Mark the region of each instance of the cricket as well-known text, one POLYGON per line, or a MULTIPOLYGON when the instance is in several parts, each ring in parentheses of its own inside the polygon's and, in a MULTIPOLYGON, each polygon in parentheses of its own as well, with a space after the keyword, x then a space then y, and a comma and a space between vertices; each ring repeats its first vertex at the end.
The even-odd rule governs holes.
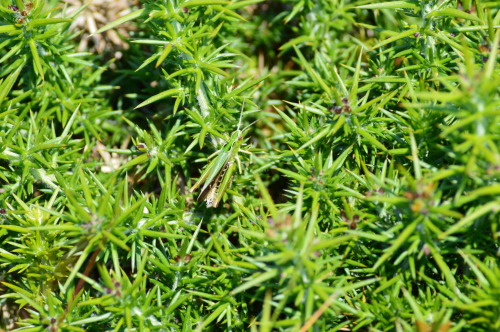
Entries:
POLYGON ((244 141, 244 133, 253 123, 244 129, 240 130, 244 106, 243 102, 237 129, 231 136, 223 148, 215 153, 217 157, 209 163, 202 173, 200 177, 190 190, 192 194, 203 184, 199 195, 197 201, 205 200, 207 207, 217 207, 227 189, 229 189, 232 181, 232 177, 237 165, 241 175, 241 162, 239 156, 240 152, 250 153, 247 151, 239 150, 244 141))

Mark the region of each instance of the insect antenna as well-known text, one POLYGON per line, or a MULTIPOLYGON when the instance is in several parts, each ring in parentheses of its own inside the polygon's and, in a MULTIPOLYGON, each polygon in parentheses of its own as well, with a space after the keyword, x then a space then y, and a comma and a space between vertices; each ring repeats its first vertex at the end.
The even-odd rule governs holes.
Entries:
POLYGON ((247 99, 243 98, 242 107, 240 112, 240 116, 238 124, 237 131, 239 131, 242 121, 242 117, 244 109, 245 101, 247 99))

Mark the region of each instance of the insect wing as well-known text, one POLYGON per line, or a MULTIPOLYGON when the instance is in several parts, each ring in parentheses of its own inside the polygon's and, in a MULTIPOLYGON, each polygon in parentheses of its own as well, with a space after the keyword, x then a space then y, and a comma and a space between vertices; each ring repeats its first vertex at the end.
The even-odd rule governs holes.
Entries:
POLYGON ((221 159, 227 159, 227 152, 221 151, 216 159, 209 163, 209 164, 201 175, 197 182, 193 186, 190 190, 191 193, 195 191, 201 184, 205 184, 202 189, 202 192, 207 188, 218 173, 224 164, 221 159))
MULTIPOLYGON (((232 160, 227 166, 222 179, 221 180, 221 181, 219 185, 218 183, 217 194, 213 203, 213 207, 217 207, 219 203, 226 191, 230 186, 232 181, 232 178, 236 165, 232 160)), ((208 206, 208 202, 207 200, 207 204, 208 206)))
POLYGON ((211 186, 211 184, 215 182, 216 184, 216 178, 218 179, 225 167, 228 161, 229 152, 225 151, 221 151, 218 156, 213 165, 209 171, 208 175, 201 190, 202 192, 204 191, 211 186))
POLYGON ((207 207, 217 206, 217 203, 214 204, 218 195, 219 188, 219 184, 226 171, 226 167, 222 168, 212 182, 210 182, 208 186, 204 186, 204 189, 202 189, 197 201, 200 201, 205 200, 207 204, 207 207))

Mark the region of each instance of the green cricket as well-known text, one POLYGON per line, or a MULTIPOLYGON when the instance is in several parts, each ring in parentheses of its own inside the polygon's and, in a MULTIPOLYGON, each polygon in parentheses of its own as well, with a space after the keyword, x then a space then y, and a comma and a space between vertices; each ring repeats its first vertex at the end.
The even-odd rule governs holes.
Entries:
POLYGON ((243 132, 247 129, 245 128, 242 132, 240 129, 243 111, 243 105, 242 107, 238 128, 232 135, 224 147, 216 153, 219 155, 212 161, 208 165, 204 170, 197 182, 193 186, 189 191, 192 193, 203 184, 200 194, 197 200, 200 201, 205 200, 207 207, 217 207, 225 192, 230 186, 232 181, 232 177, 236 167, 235 161, 237 161, 240 174, 241 170, 240 160, 238 156, 242 144, 244 140, 243 132))

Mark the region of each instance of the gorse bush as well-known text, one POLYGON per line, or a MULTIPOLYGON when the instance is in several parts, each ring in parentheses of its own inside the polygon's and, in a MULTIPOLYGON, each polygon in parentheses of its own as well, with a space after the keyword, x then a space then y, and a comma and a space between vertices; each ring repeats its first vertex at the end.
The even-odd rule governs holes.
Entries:
POLYGON ((25 331, 357 331, 500 331, 500 151, 499 45, 500 7, 496 1, 235 1, 201 0, 130 1, 125 12, 124 2, 86 4, 75 1, 0 0, 0 289, 1 329, 25 331))

